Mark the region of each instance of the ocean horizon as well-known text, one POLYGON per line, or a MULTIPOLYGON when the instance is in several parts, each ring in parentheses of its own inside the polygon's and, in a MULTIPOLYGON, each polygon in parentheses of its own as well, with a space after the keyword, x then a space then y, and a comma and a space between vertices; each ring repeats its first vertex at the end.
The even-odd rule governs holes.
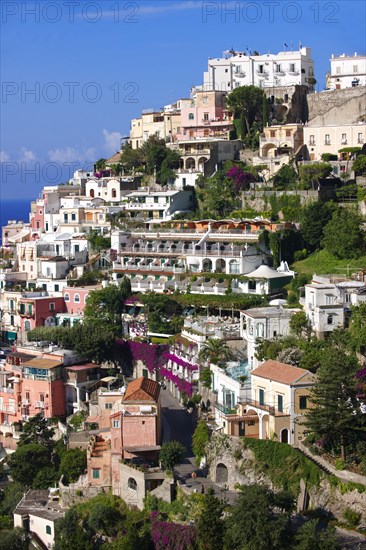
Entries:
MULTIPOLYGON (((14 220, 18 221, 29 222, 30 204, 34 199, 28 198, 30 199, 2 199, 0 202, 0 226, 8 225, 7 224, 9 220, 14 220)), ((0 241, 1 239, 1 233, 0 235, 0 241)))

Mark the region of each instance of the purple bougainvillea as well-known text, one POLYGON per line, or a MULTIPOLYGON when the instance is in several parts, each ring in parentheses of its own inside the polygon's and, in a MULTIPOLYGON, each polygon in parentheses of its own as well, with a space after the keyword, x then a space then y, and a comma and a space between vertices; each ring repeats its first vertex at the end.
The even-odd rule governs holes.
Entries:
POLYGON ((195 527, 187 525, 160 521, 154 519, 152 523, 151 532, 152 539, 156 550, 191 550, 196 547, 196 532, 195 527))
POLYGON ((356 390, 357 392, 357 397, 363 401, 366 400, 366 367, 364 367, 356 372, 355 376, 357 380, 356 390))
POLYGON ((163 355, 166 360, 168 361, 170 360, 176 364, 188 370, 193 371, 199 370, 199 366, 196 364, 192 364, 185 361, 173 353, 165 352, 163 355))
POLYGON ((192 396, 193 384, 184 380, 177 375, 173 374, 166 366, 167 362, 170 360, 179 365, 191 371, 198 370, 198 365, 188 363, 174 354, 170 353, 168 345, 158 345, 145 342, 138 342, 130 340, 124 340, 120 339, 116 341, 120 348, 121 353, 128 357, 129 356, 133 362, 140 360, 145 364, 150 373, 158 371, 161 377, 171 380, 178 388, 182 392, 186 393, 188 396, 192 396))
POLYGON ((236 191, 240 191, 244 189, 248 189, 251 182, 255 182, 255 178, 252 174, 244 172, 242 169, 235 165, 226 172, 226 176, 233 181, 234 185, 236 191))

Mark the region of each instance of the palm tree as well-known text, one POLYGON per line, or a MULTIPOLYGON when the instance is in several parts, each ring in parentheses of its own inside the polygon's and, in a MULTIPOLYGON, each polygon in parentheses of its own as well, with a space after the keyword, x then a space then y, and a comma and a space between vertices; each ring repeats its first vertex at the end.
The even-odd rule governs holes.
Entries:
POLYGON ((210 363, 217 364, 224 363, 231 360, 235 359, 235 356, 225 340, 219 339, 208 339, 204 344, 201 349, 199 353, 199 359, 203 361, 207 361, 210 363))

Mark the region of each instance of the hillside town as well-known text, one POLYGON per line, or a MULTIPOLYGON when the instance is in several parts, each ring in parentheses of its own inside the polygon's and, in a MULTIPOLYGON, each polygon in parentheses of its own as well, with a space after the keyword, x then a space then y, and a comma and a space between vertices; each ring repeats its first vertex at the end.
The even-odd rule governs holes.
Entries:
POLYGON ((305 549, 366 548, 366 55, 327 52, 330 58, 325 90, 316 92, 317 73, 310 46, 296 49, 267 53, 228 50, 219 58, 210 58, 200 83, 182 92, 187 95, 161 108, 145 108, 131 122, 129 136, 111 158, 98 158, 90 169, 79 168, 68 182, 44 186, 30 205, 29 220, 9 219, 2 229, 0 264, 0 534, 10 538, 6 548, 107 549, 305 549))

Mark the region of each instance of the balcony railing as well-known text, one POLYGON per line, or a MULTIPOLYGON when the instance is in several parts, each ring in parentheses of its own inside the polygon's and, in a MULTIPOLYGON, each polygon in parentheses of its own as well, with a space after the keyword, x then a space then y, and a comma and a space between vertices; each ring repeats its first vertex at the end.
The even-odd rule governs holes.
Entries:
POLYGON ((227 415, 233 415, 237 414, 237 412, 236 408, 231 408, 227 407, 222 404, 218 403, 216 403, 215 402, 214 407, 219 410, 223 413, 227 415))

